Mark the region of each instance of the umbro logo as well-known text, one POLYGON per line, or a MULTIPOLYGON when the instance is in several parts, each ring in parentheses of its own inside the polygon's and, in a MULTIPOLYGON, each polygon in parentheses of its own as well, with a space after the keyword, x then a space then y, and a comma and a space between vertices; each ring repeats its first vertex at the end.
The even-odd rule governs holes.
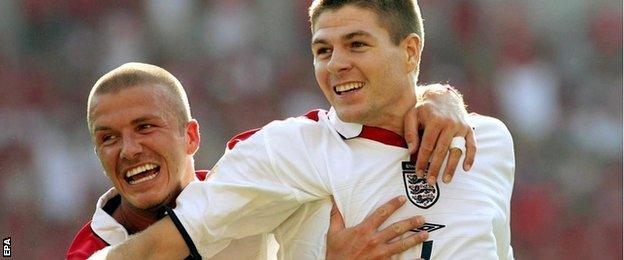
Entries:
POLYGON ((438 230, 445 227, 445 225, 440 224, 428 223, 426 222, 420 227, 416 229, 412 229, 411 231, 415 232, 426 231, 430 233, 436 230, 438 230))

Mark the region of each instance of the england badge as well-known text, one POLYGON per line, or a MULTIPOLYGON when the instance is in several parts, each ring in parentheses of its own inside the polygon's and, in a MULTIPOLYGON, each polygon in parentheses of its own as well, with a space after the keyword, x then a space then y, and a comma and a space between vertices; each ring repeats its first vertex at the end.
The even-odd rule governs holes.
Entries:
POLYGON ((416 174, 415 166, 414 162, 404 161, 402 164, 403 178, 407 196, 412 203, 413 204, 418 207, 424 209, 430 208, 432 206, 436 203, 439 197, 440 193, 439 187, 437 183, 433 186, 428 185, 426 179, 426 175, 422 178, 418 178, 416 174))

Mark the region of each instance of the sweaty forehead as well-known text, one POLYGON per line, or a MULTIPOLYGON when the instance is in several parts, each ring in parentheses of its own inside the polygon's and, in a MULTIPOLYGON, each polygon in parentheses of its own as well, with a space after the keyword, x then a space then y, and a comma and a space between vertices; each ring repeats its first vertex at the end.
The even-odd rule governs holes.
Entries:
POLYGON ((166 111, 172 110, 169 94, 163 87, 155 86, 136 86, 125 89, 109 93, 99 94, 94 97, 90 105, 91 107, 90 112, 91 122, 95 128, 97 124, 102 124, 114 123, 133 120, 133 117, 138 117, 150 114, 155 115, 164 115, 166 111))

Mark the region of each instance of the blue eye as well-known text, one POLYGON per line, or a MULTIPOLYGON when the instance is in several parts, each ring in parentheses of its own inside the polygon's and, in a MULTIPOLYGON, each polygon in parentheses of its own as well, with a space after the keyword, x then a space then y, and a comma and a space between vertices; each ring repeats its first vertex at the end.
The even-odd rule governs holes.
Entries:
POLYGON ((369 46, 366 43, 358 41, 355 41, 351 43, 351 46, 355 48, 359 48, 369 46))
POLYGON ((150 129, 151 128, 155 126, 151 124, 140 124, 137 128, 139 131, 144 130, 150 129))
POLYGON ((111 134, 106 134, 104 135, 100 138, 102 144, 113 142, 112 141, 117 137, 111 134))
POLYGON ((331 53, 331 49, 327 48, 320 48, 316 50, 316 55, 319 56, 331 53))

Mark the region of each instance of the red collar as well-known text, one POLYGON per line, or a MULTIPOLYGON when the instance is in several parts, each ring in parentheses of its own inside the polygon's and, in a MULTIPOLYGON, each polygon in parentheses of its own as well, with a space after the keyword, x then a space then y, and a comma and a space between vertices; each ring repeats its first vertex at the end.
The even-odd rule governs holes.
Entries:
POLYGON ((405 148, 407 148, 407 144, 404 137, 392 131, 377 127, 363 125, 355 123, 351 123, 343 122, 337 115, 333 107, 327 114, 330 123, 337 132, 345 139, 350 139, 358 137, 376 141, 385 144, 405 148))

